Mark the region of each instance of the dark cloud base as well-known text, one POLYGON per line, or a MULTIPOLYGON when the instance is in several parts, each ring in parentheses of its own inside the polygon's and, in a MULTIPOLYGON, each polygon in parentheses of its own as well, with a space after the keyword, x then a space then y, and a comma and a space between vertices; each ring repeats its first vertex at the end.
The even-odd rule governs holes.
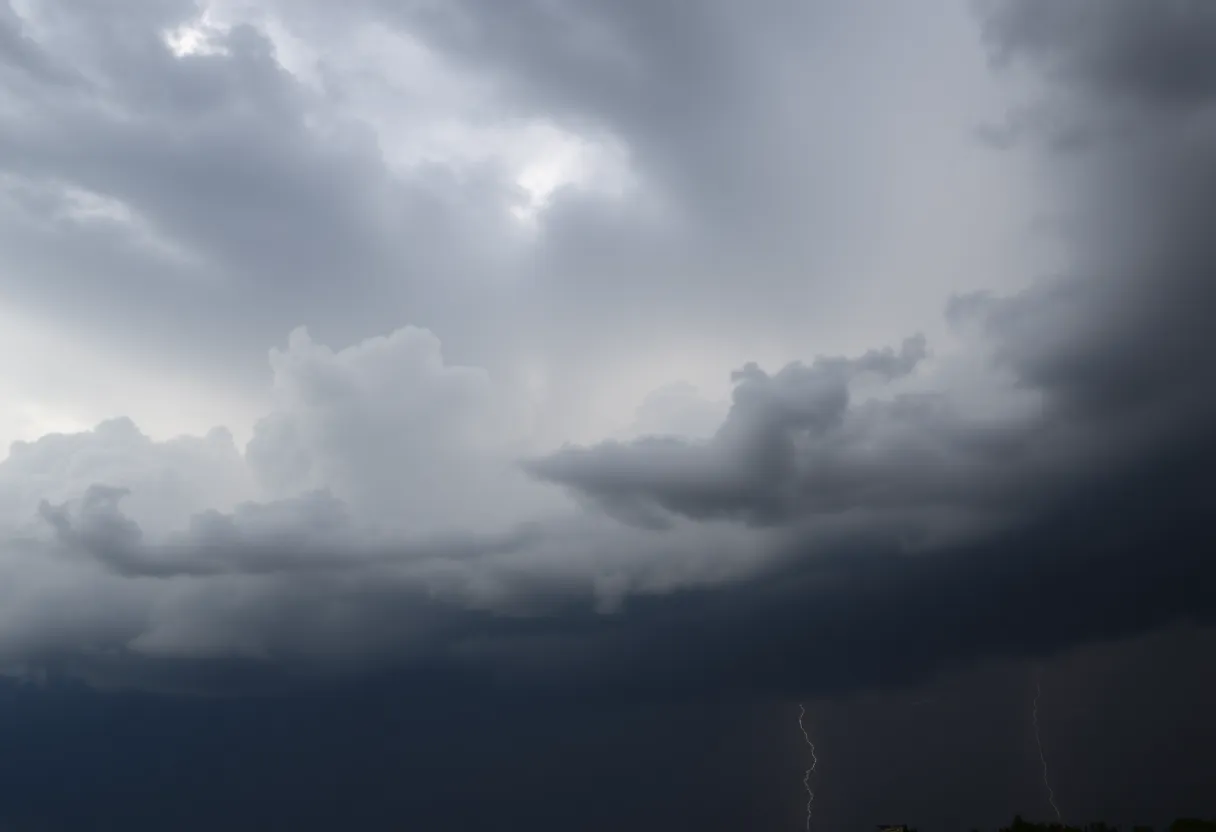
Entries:
POLYGON ((1183 620, 1216 623, 1216 567, 1211 495, 1204 483, 1216 457, 1216 442, 1179 448, 1119 480, 1095 485, 1061 502, 1048 516, 998 540, 940 555, 912 556, 878 549, 843 553, 829 561, 811 561, 759 583, 636 603, 631 611, 590 637, 589 659, 580 677, 591 692, 647 686, 671 691, 724 690, 824 695, 913 682, 937 670, 992 657, 1042 656, 1086 642, 1117 639, 1183 620))
MULTIPOLYGON (((1036 520, 998 537, 936 553, 908 555, 887 536, 855 540, 849 549, 820 557, 791 550, 786 566, 757 579, 717 588, 629 598, 620 612, 606 615, 575 604, 535 617, 513 618, 468 614, 452 622, 446 645, 394 671, 377 670, 393 685, 430 691, 442 688, 446 699, 493 697, 499 701, 582 703, 736 700, 754 698, 851 695, 868 690, 906 686, 987 659, 1045 657, 1091 642, 1113 641, 1182 622, 1216 624, 1216 535, 1207 476, 1216 460, 1216 441, 1185 442, 1107 480, 1083 483, 1036 520)), ((302 667, 261 662, 131 659, 125 664, 108 656, 92 667, 75 656, 62 666, 63 673, 147 688, 220 694, 263 693, 340 684, 325 674, 311 678, 302 667)))

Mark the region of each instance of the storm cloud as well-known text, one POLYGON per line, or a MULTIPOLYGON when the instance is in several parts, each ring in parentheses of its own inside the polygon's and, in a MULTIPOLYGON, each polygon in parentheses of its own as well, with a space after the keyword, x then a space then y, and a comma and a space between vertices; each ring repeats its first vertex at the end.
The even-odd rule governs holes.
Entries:
POLYGON ((0 0, 0 310, 9 453, 0 463, 0 666, 14 676, 183 693, 312 692, 353 676, 459 709, 490 692, 504 709, 769 701, 893 691, 995 662, 1040 659, 1179 626, 1213 624, 1216 388, 1210 383, 1216 259, 1216 16, 1200 3, 1007 2, 874 11, 839 3, 424 3, 138 2, 121 5, 0 0))
MULTIPOLYGON (((1201 232, 1216 159, 1200 140, 1202 86, 1184 89, 1193 106, 1175 107, 1182 71, 1164 66, 1162 39, 1197 37, 1172 6, 1150 27, 1121 5, 1061 10, 1021 3, 987 9, 979 29, 1003 64, 1028 66, 1052 87, 1044 106, 1095 131, 1133 104, 1156 115, 1085 150, 1061 150, 1046 129, 1021 136, 1047 167, 1066 169, 1056 206, 1068 215, 1069 270, 1006 293, 985 289, 941 298, 942 314, 1010 404, 996 413, 977 413, 940 369, 923 334, 849 357, 815 357, 768 373, 753 361, 732 372, 730 408, 711 437, 651 434, 535 452, 544 403, 521 393, 511 372, 448 363, 434 334, 410 326, 335 352, 298 328, 270 357, 270 412, 257 421, 244 454, 222 429, 203 439, 149 440, 127 419, 15 446, 2 472, 10 498, 9 593, 62 605, 65 592, 92 591, 86 573, 114 592, 114 605, 92 609, 109 650, 215 650, 305 656, 326 627, 378 645, 390 665, 398 643, 425 643, 432 617, 452 635, 443 650, 485 652, 489 662, 531 651, 484 609, 530 618, 524 644, 587 640, 585 655, 629 656, 616 672, 643 687, 652 628, 678 634, 682 619, 738 633, 721 641, 746 645, 766 640, 776 586, 812 620, 795 632, 837 631, 882 646, 895 637, 863 611, 892 593, 911 606, 991 607, 995 623, 1033 587, 1069 585, 1086 626, 1021 636, 971 626, 970 645, 944 641, 927 613, 910 629, 909 674, 967 658, 1104 636, 1103 599, 1081 587, 1103 581, 1116 596, 1161 585, 1159 606, 1146 605, 1146 624, 1210 611, 1165 575, 1199 575, 1207 502, 1197 486, 1214 400, 1196 365, 1207 348, 1209 236, 1201 232), (27 568, 40 575, 41 597, 20 590, 27 568)), ((140 216, 254 293, 286 274, 297 300, 314 291, 373 298, 357 285, 396 234, 372 241, 387 215, 364 220, 375 190, 418 186, 370 168, 378 157, 304 128, 309 89, 280 65, 256 21, 213 33, 208 49, 176 57, 162 34, 191 21, 192 6, 161 4, 95 19, 69 4, 6 17, 8 69, 49 94, 7 134, 5 159, 22 183, 68 182, 141 210, 103 216, 128 228, 140 216), (68 66, 59 56, 91 20, 105 32, 68 66), (235 141, 247 150, 214 166, 205 155, 235 141), (274 215, 304 247, 275 244, 274 215), (254 164, 249 147, 274 147, 272 164, 254 164), (139 120, 112 121, 113 106, 128 106, 139 120), (87 131, 88 156, 66 144, 87 131), (140 130, 141 152, 118 132, 140 130), (95 106, 103 78, 112 107, 95 106)), ((570 53, 526 46, 527 16, 463 5, 437 18, 387 15, 467 73, 493 72, 521 112, 542 108, 561 120, 590 118, 629 140, 640 181, 682 201, 680 225, 743 253, 752 234, 736 214, 703 214, 800 189, 754 170, 744 187, 710 175, 709 158, 668 152, 706 136, 705 152, 720 155, 755 135, 707 128, 750 86, 752 39, 727 45, 729 8, 710 6, 684 21, 680 50, 659 49, 662 19, 634 18, 626 8, 571 7, 567 20, 604 47, 570 53), (694 88, 718 95, 669 122, 657 117, 694 88), (482 26, 521 35, 476 48, 482 26), (634 74, 683 88, 626 88, 634 74), (725 188, 733 198, 717 204, 693 182, 725 188)), ((568 207, 560 196, 546 212, 544 247, 559 241, 568 207)), ((184 304, 197 280, 160 277, 166 299, 184 304)), ((782 28, 760 15, 751 37, 779 46, 782 28)), ((545 679, 562 679, 565 650, 545 649, 545 679)), ((804 682, 774 661, 769 683, 788 690, 804 682)), ((33 658, 13 627, 5 648, 15 661, 33 658)), ((288 309, 245 294, 242 310, 288 309)), ((811 636, 783 650, 833 650, 811 636)), ((25 291, 51 292, 70 284, 40 279, 25 291)), ((784 226, 763 219, 758 227, 785 240, 784 226)), ((850 636, 854 664, 870 660, 850 636)), ((296 20, 305 32, 320 7, 296 20)))

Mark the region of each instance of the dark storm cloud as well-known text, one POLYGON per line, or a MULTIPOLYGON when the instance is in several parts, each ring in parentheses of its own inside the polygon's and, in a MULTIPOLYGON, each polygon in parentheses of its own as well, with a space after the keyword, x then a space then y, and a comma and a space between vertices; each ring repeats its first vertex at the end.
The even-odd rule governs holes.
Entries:
POLYGON ((821 358, 811 365, 791 364, 772 377, 752 363, 734 374, 733 409, 710 442, 696 443, 676 438, 646 438, 630 443, 608 443, 586 450, 566 449, 527 466, 538 477, 577 489, 622 514, 650 524, 663 524, 660 516, 645 517, 658 507, 698 519, 736 515, 753 522, 777 522, 799 513, 806 505, 826 501, 853 508, 862 507, 864 494, 850 493, 849 480, 858 481, 862 491, 869 490, 865 481, 879 476, 849 470, 848 435, 865 445, 893 419, 871 407, 861 414, 849 412, 849 382, 868 374, 889 380, 909 374, 925 354, 925 340, 920 337, 907 340, 898 354, 892 350, 873 351, 857 359, 821 358))
MULTIPOLYGON (((1036 405, 1028 412, 982 421, 958 408, 948 391, 856 401, 851 388, 874 380, 898 382, 919 366, 928 346, 919 338, 853 359, 830 358, 768 374, 751 364, 736 375, 733 408, 719 432, 705 443, 658 439, 561 451, 530 463, 534 475, 565 486, 628 524, 581 515, 534 527, 520 540, 456 541, 467 553, 401 549, 398 564, 373 556, 344 568, 330 554, 337 545, 355 551, 369 539, 326 535, 344 527, 336 501, 290 501, 204 515, 177 541, 144 540, 142 523, 121 513, 115 490, 95 490, 79 509, 44 508, 59 555, 100 561, 122 636, 105 646, 150 657, 241 653, 306 661, 355 649, 384 662, 426 654, 427 671, 564 692, 751 690, 827 692, 908 681, 945 666, 993 656, 1039 652, 1154 627, 1181 617, 1211 617, 1208 512, 1203 473, 1213 460, 1211 393, 1194 361, 1209 352, 1210 248, 1202 221, 1215 194, 1211 144, 1188 141, 1191 114, 1176 111, 1118 136, 1117 159, 1110 145, 1051 158, 1070 173, 1060 178, 1060 204, 1084 214, 1071 243, 1077 270, 1010 296, 976 295, 957 299, 948 312, 960 328, 977 324, 996 362, 1036 405), (186 578, 159 595, 145 594, 150 576, 186 578), (1137 224, 1135 204, 1162 209, 1137 224), (295 575, 282 552, 302 552, 295 575)), ((481 391, 483 376, 444 367, 433 338, 414 333, 361 346, 340 358, 299 336, 289 345, 285 388, 299 398, 263 425, 257 463, 290 478, 301 455, 316 454, 353 482, 351 493, 390 494, 434 442, 431 432, 399 430, 416 413, 429 428, 461 422, 443 379, 463 379, 481 391), (418 379, 391 369, 419 367, 418 379)), ((1117 90, 1062 77, 1056 92, 1086 118, 1120 106, 1117 90)), ((1039 54, 995 12, 989 27, 1008 49, 1035 62, 1039 54)), ((1137 31, 1111 6, 1107 50, 1134 48, 1137 31)), ((444 460, 436 458, 414 493, 419 503, 443 482, 444 460)), ((605 7, 610 32, 633 32, 605 7)), ((654 61, 674 60, 638 34, 654 61)), ((35 561, 41 569, 58 570, 62 559, 35 561)), ((603 93, 624 108, 626 94, 603 93)), ((547 58, 566 58, 549 42, 547 58)), ((267 63, 263 81, 279 84, 267 63)))
POLYGON ((1210 49, 1216 33, 1216 8, 1195 0, 1172 0, 1151 4, 1122 0, 1106 3, 1085 0, 1074 3, 1053 3, 1048 0, 1034 0, 1024 3, 983 3, 979 6, 987 12, 986 33, 995 48, 994 55, 1002 61, 1026 60, 1045 72, 1050 80, 1082 86, 1088 92, 1152 107, 1189 107, 1207 105, 1216 91, 1216 58, 1210 49))
POLYGON ((243 503, 230 514, 212 510, 191 516, 188 530, 175 536, 164 548, 146 547, 141 526, 121 511, 120 501, 131 493, 127 488, 96 484, 88 487, 77 505, 40 503, 39 516, 52 528, 62 556, 88 555, 121 576, 159 578, 281 574, 340 573, 413 562, 470 560, 480 555, 515 552, 535 542, 540 530, 532 523, 500 535, 453 535, 407 547, 362 540, 352 525, 344 503, 327 492, 313 492, 271 503, 243 503))
POLYGON ((843 542, 833 557, 805 559, 770 578, 718 590, 640 601, 615 633, 602 633, 604 654, 617 658, 618 667, 573 658, 598 654, 584 645, 569 655, 578 672, 563 671, 592 689, 617 684, 622 691, 655 684, 688 693, 708 689, 779 690, 790 694, 842 694, 860 689, 906 684, 950 667, 998 657, 1046 655, 1076 644, 1135 634, 1179 619, 1215 622, 1209 591, 1216 573, 1209 557, 1211 498, 1202 493, 1203 472, 1215 458, 1210 446, 1188 450, 1194 456, 1135 471, 1136 480, 1089 490, 1084 497, 1060 502, 1065 506, 999 537, 917 556, 902 551, 900 530, 877 527, 843 542))
MULTIPOLYGON (((850 408, 843 382, 790 385, 791 398, 750 396, 758 389, 778 389, 782 374, 737 377, 735 407, 721 433, 707 444, 658 439, 565 450, 531 464, 533 473, 582 492, 611 511, 656 522, 654 512, 792 521, 852 510, 906 508, 910 528, 924 528, 930 505, 968 512, 994 506, 1016 521, 1005 532, 917 557, 905 556, 902 526, 875 523, 843 553, 785 578, 788 593, 759 601, 755 586, 723 592, 723 607, 691 615, 706 665, 736 670, 741 678, 812 678, 874 682, 948 660, 1039 650, 1155 627, 1178 616, 1211 619, 1214 606, 1196 586, 1212 584, 1212 532, 1205 518, 1214 506, 1202 473, 1213 460, 1216 397, 1201 368, 1214 345, 1209 320, 1216 307, 1216 248, 1205 228, 1216 196, 1216 147, 1210 121, 1177 110, 1155 113, 1087 151, 1053 155, 1047 164, 1062 169, 1060 204, 1081 212, 1070 240, 1076 270, 1011 295, 955 298, 947 312, 959 327, 978 322, 999 367, 1039 401, 1038 412, 986 431, 931 399, 902 398, 850 408), (754 442, 729 443, 739 422, 751 426, 754 442)), ((1154 95, 1169 104, 1184 90, 1196 109, 1216 104, 1198 64, 1182 80, 1160 65, 1216 49, 1209 11, 1197 4, 1092 4, 1009 3, 992 10, 985 24, 1001 54, 1018 58, 1049 74, 1060 104, 1096 128, 1130 96, 1154 95), (1076 72, 1054 73, 1055 59, 1075 62, 1076 72)), ((667 620, 654 631, 680 631, 667 620)))
MULTIPOLYGON (((1216 206, 1216 147, 1210 113, 1216 97, 1210 49, 1216 41, 1216 14, 1203 3, 1000 3, 986 19, 985 32, 996 50, 1046 69, 1059 96, 1045 104, 1051 125, 1101 136, 1103 140, 1078 153, 1056 147, 1046 163, 1060 177, 1065 237, 1075 252, 1076 270, 1007 299, 973 298, 953 310, 958 318, 978 317, 997 345, 997 357, 1026 385, 1045 391, 1070 418, 1098 431, 1120 425, 1144 440, 1185 442, 1205 433, 1216 401, 1211 385, 1202 382, 1198 364, 1213 346, 1209 318, 1216 305, 1216 248, 1206 220, 1216 206), (1051 73, 1061 63, 1069 72, 1051 73)), ((1024 137, 1031 146, 1052 136, 1032 129, 1024 137)))
MULTIPOLYGON (((1201 484, 1216 458, 1216 443, 1138 469, 1133 477, 1095 485, 1011 532, 934 552, 908 555, 901 541, 919 525, 868 524, 835 542, 831 556, 806 551, 795 540, 782 567, 753 580, 632 597, 611 616, 589 609, 582 583, 521 575, 513 585, 517 615, 471 612, 451 594, 437 593, 425 570, 393 572, 344 548, 351 560, 320 562, 307 547, 290 555, 268 548, 259 561, 256 536, 245 535, 248 563, 233 562, 234 549, 225 545, 209 564, 260 575, 279 569, 292 580, 262 588, 257 607, 229 607, 244 637, 270 646, 280 658, 249 679, 285 684, 295 667, 323 667, 337 659, 361 670, 404 661, 400 684, 425 686, 444 680, 471 698, 493 689, 496 701, 578 697, 587 702, 675 697, 785 695, 827 696, 912 683, 981 660, 1051 654, 1077 644, 1133 635, 1180 620, 1216 623, 1209 589, 1216 573, 1207 552, 1212 539, 1207 520, 1213 507, 1201 484), (317 620, 317 604, 345 611, 341 626, 317 620)), ((158 637, 177 653, 194 638, 208 643, 227 631, 210 611, 196 620, 188 613, 158 637)), ((94 555, 117 567, 130 568, 131 552, 118 559, 100 534, 88 542, 94 555)), ((62 667, 102 678, 119 671, 62 654, 62 667)), ((158 671, 146 657, 118 675, 128 683, 158 671)), ((396 552, 397 564, 416 565, 427 556, 450 558, 454 552, 396 552)), ((497 551, 528 547, 526 539, 497 542, 497 551)), ((191 575, 188 559, 178 572, 191 575)), ((146 563, 141 574, 159 574, 146 563)), ((174 563, 157 564, 167 574, 174 563)))
MULTIPOLYGON (((158 698, 0 685, 0 821, 67 829, 104 821, 130 828, 364 827, 581 829, 770 828, 801 823, 801 763, 769 778, 774 735, 798 744, 791 711, 770 734, 733 721, 741 700, 844 695, 905 686, 955 668, 1054 654, 1187 621, 1216 625, 1214 502, 1216 395, 1211 384, 1216 156, 1203 54, 1216 52, 1205 6, 1020 2, 990 6, 984 24, 995 51, 1048 78, 1052 99, 1017 137, 1040 152, 1056 186, 1070 268, 1019 292, 960 295, 944 311, 1030 406, 980 419, 946 390, 912 393, 932 343, 910 338, 901 348, 736 374, 733 407, 718 433, 702 443, 666 437, 564 450, 530 462, 531 473, 586 499, 592 508, 502 534, 387 543, 351 520, 367 499, 388 496, 371 515, 459 516, 485 502, 514 503, 521 485, 475 492, 484 470, 464 457, 463 416, 476 412, 469 435, 492 434, 503 410, 483 374, 445 365, 434 338, 414 331, 335 354, 298 335, 273 360, 279 401, 244 459, 227 435, 159 444, 120 419, 83 434, 19 445, 0 470, 0 490, 40 520, 0 547, 0 658, 104 686, 193 693, 259 692, 265 698, 158 698), (205 511, 248 473, 294 483, 317 469, 360 500, 319 491, 205 511), (335 670, 375 671, 368 686, 331 685, 335 670), (1191 61, 1195 79, 1164 67, 1170 55, 1191 61), (1062 146, 1060 127, 1094 139, 1062 146)), ((744 216, 780 178, 779 153, 759 157, 758 181, 727 167, 749 132, 728 106, 748 97, 756 48, 785 43, 776 15, 741 35, 745 4, 701 5, 680 15, 653 3, 500 6, 466 2, 408 19, 467 60, 500 72, 519 102, 628 133, 690 230, 685 238, 631 225, 595 199, 572 197, 544 222, 576 228, 561 245, 595 239, 618 268, 648 241, 647 263, 724 228, 719 253, 765 272, 752 244, 802 230, 778 208, 804 199, 799 178, 750 224, 744 216)), ((367 241, 340 188, 310 167, 344 163, 310 145, 292 157, 292 109, 273 106, 285 85, 251 33, 236 33, 228 61, 247 61, 250 89, 224 76, 225 102, 268 112, 244 117, 267 168, 247 175, 274 197, 243 218, 274 240, 271 208, 321 194, 335 203, 299 225, 349 253, 367 241), (289 161, 271 164, 281 139, 289 161)), ((876 822, 874 807, 905 807, 881 776, 937 769, 941 735, 917 718, 919 746, 893 745, 885 726, 839 718, 823 728, 827 749, 870 733, 854 752, 855 787, 821 789, 824 827, 876 822)), ((124 197, 169 221, 217 263, 303 271, 322 299, 352 297, 352 284, 328 289, 300 251, 261 251, 232 228, 196 217, 128 169, 124 197)), ((223 60, 165 65, 147 33, 176 19, 172 6, 138 3, 142 22, 96 24, 172 82, 224 75, 223 60)), ((1026 733, 1020 724, 1002 728, 944 789, 951 798, 983 768, 1038 795, 1038 757, 1016 771, 999 744, 1026 733)), ((40 178, 74 155, 18 131, 0 140, 27 155, 65 154, 24 179, 23 200, 53 213, 55 190, 40 178)), ((143 113, 172 109, 173 95, 131 68, 121 79, 143 113)), ((1117 823, 1142 822, 1135 778, 1090 760, 1102 784, 1126 776, 1117 823)), ((621 338, 630 294, 605 281, 602 329, 621 338)), ((796 320, 805 310, 765 296, 761 279, 728 293, 796 320)), ((1076 747, 1130 753, 1112 722, 1076 747)), ((1012 722, 1019 690, 1001 680, 993 709, 1012 722)), ((1148 689, 1134 710, 1186 710, 1148 689)), ((577 307, 580 272, 547 311, 577 307)), ((224 296, 261 305, 276 293, 267 285, 224 296)), ((91 6, 62 4, 66 20, 92 25, 91 6)), ((966 810, 1007 821, 1000 797, 966 810)), ((946 800, 950 824, 971 829, 958 800, 946 800)), ((1094 685, 1094 698, 1127 689, 1136 678, 1094 685)), ((65 103, 73 130, 99 126, 65 103)), ((1161 666, 1144 671, 1166 688, 1178 679, 1161 666)), ((37 79, 30 57, 4 62, 37 79)), ((663 289, 697 301, 693 282, 663 289)), ((216 134, 235 129, 209 109, 216 134)), ((120 78, 114 54, 99 77, 120 78)), ((158 149, 166 177, 175 151, 158 149)), ((378 9, 399 22, 404 5, 378 9)))
MULTIPOLYGON (((784 515, 886 506, 922 507, 934 503, 966 510, 997 498, 1015 515, 1055 487, 1047 476, 1083 481, 1079 463, 1095 477, 1204 437, 1216 403, 1216 393, 1196 375, 1196 361, 1212 348, 1208 319, 1216 306, 1216 247, 1205 220, 1216 207, 1216 158, 1210 124, 1187 111, 1152 112, 1087 152, 1059 154, 1048 163, 1064 170, 1061 202, 1081 215, 1071 218, 1075 271, 1048 279, 1010 297, 986 293, 955 297, 945 312, 960 329, 978 324, 999 368, 1010 371, 1020 388, 1041 395, 1041 415, 994 426, 969 425, 944 399, 915 395, 849 409, 844 379, 832 385, 806 383, 784 400, 773 395, 754 401, 754 386, 796 373, 791 367, 774 377, 738 375, 732 415, 715 440, 701 445, 661 438, 565 450, 530 465, 534 474, 585 493, 606 505, 660 508, 696 517, 724 513, 754 519, 761 502, 772 512, 775 495, 786 490, 784 515), (794 402, 822 422, 783 419, 794 402)), ((987 4, 984 29, 998 56, 1028 63, 1054 83, 1059 124, 1099 131, 1129 96, 1157 106, 1187 97, 1197 110, 1216 102, 1204 59, 1216 39, 1215 15, 1203 4, 1051 3, 987 4)))

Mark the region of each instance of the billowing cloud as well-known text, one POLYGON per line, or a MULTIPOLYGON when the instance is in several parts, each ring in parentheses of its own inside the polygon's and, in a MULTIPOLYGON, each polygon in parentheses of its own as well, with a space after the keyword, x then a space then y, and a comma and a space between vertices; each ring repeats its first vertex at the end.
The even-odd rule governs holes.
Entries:
POLYGON ((193 513, 208 508, 228 510, 241 501, 256 496, 255 483, 229 431, 219 427, 204 437, 184 436, 162 442, 152 440, 127 418, 114 418, 98 425, 93 430, 74 434, 50 434, 33 442, 15 441, 0 466, 0 491, 4 525, 19 527, 30 520, 41 501, 56 503, 83 496, 87 489, 99 483, 131 492, 125 504, 133 519, 153 534, 163 534, 182 526, 193 513))
MULTIPOLYGON (((954 139, 867 96, 905 66, 897 49, 879 72, 846 46, 871 36, 896 49, 893 32, 844 7, 791 8, 710 3, 677 13, 654 4, 458 2, 442 10, 360 1, 339 22, 326 4, 216 4, 202 29, 196 4, 148 1, 115 15, 70 3, 0 5, 0 190, 0 233, 14 305, 174 373, 234 389, 262 406, 244 447, 224 428, 202 437, 155 438, 125 417, 15 445, 0 466, 0 656, 8 666, 53 665, 94 679, 149 680, 162 669, 230 662, 270 676, 352 665, 538 690, 828 692, 901 682, 979 658, 1046 651, 1212 614, 1205 472, 1216 457, 1210 429, 1216 401, 1200 367, 1210 348, 1213 246, 1205 225, 1216 196, 1206 69, 1183 72, 1166 59, 1199 54, 1207 17, 1182 6, 1132 13, 1126 4, 996 4, 981 20, 992 54, 1031 71, 1034 106, 1014 114, 1005 152, 966 144, 990 160, 1033 158, 1048 170, 1054 276, 1039 278, 1035 257, 1007 257, 1005 200, 966 196, 988 179, 969 155, 952 181, 954 139), (451 97, 450 106, 413 88, 380 90, 382 108, 347 94, 368 69, 350 44, 399 44, 451 97), (587 171, 551 188, 521 134, 585 149, 587 171), (378 117, 405 99, 436 110, 425 126, 378 117), (892 124, 934 150, 887 161, 892 124), (429 157, 447 134, 477 138, 449 159, 429 157), (614 180, 587 160, 601 152, 619 161, 614 180)), ((941 32, 950 53, 903 91, 923 91, 971 60, 951 16, 902 12, 912 43, 941 32)), ((405 78, 382 50, 373 74, 405 78)))
POLYGON ((407 327, 336 353, 312 342, 305 330, 294 330, 285 351, 271 351, 276 410, 256 424, 247 457, 256 475, 274 494, 328 486, 353 504, 365 520, 395 524, 416 534, 454 528, 494 528, 515 519, 534 489, 516 469, 515 457, 528 439, 528 400, 496 384, 483 368, 446 365, 438 339, 431 332, 407 327))
MULTIPOLYGON (((836 484, 815 485, 809 479, 827 474, 829 454, 847 454, 847 436, 851 431, 863 443, 873 442, 872 427, 849 428, 844 424, 849 411, 849 382, 867 374, 889 379, 908 374, 925 353, 924 338, 906 341, 900 352, 873 351, 857 359, 820 359, 810 366, 791 364, 772 377, 753 363, 734 373, 735 386, 732 410, 711 441, 694 443, 684 439, 648 437, 626 444, 608 443, 589 450, 567 449, 532 463, 529 468, 539 477, 573 487, 624 513, 634 512, 640 521, 652 508, 666 509, 696 519, 735 515, 757 522, 782 520, 818 499, 838 499, 844 506, 861 507, 856 497, 836 484)), ((661 523, 661 518, 653 515, 642 522, 661 523)))

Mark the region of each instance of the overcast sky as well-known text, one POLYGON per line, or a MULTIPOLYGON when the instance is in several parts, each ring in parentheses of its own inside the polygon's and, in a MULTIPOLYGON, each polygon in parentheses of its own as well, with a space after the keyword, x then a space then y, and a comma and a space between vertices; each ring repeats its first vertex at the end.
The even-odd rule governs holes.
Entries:
POLYGON ((950 830, 1053 815, 1028 717, 1037 683, 1067 819, 1159 823, 1184 814, 1214 815, 1210 745, 1216 600, 1210 474, 1216 453, 1212 318, 1216 304, 1216 6, 1190 2, 1000 0, 918 3, 637 0, 0 0, 0 448, 0 672, 0 720, 17 740, 0 744, 0 822, 69 829, 97 811, 134 828, 267 828, 267 817, 368 828, 757 829, 804 823, 799 702, 823 748, 814 822, 834 829, 903 821, 950 830), (1102 768, 1117 753, 1156 764, 1114 775, 1102 768))

